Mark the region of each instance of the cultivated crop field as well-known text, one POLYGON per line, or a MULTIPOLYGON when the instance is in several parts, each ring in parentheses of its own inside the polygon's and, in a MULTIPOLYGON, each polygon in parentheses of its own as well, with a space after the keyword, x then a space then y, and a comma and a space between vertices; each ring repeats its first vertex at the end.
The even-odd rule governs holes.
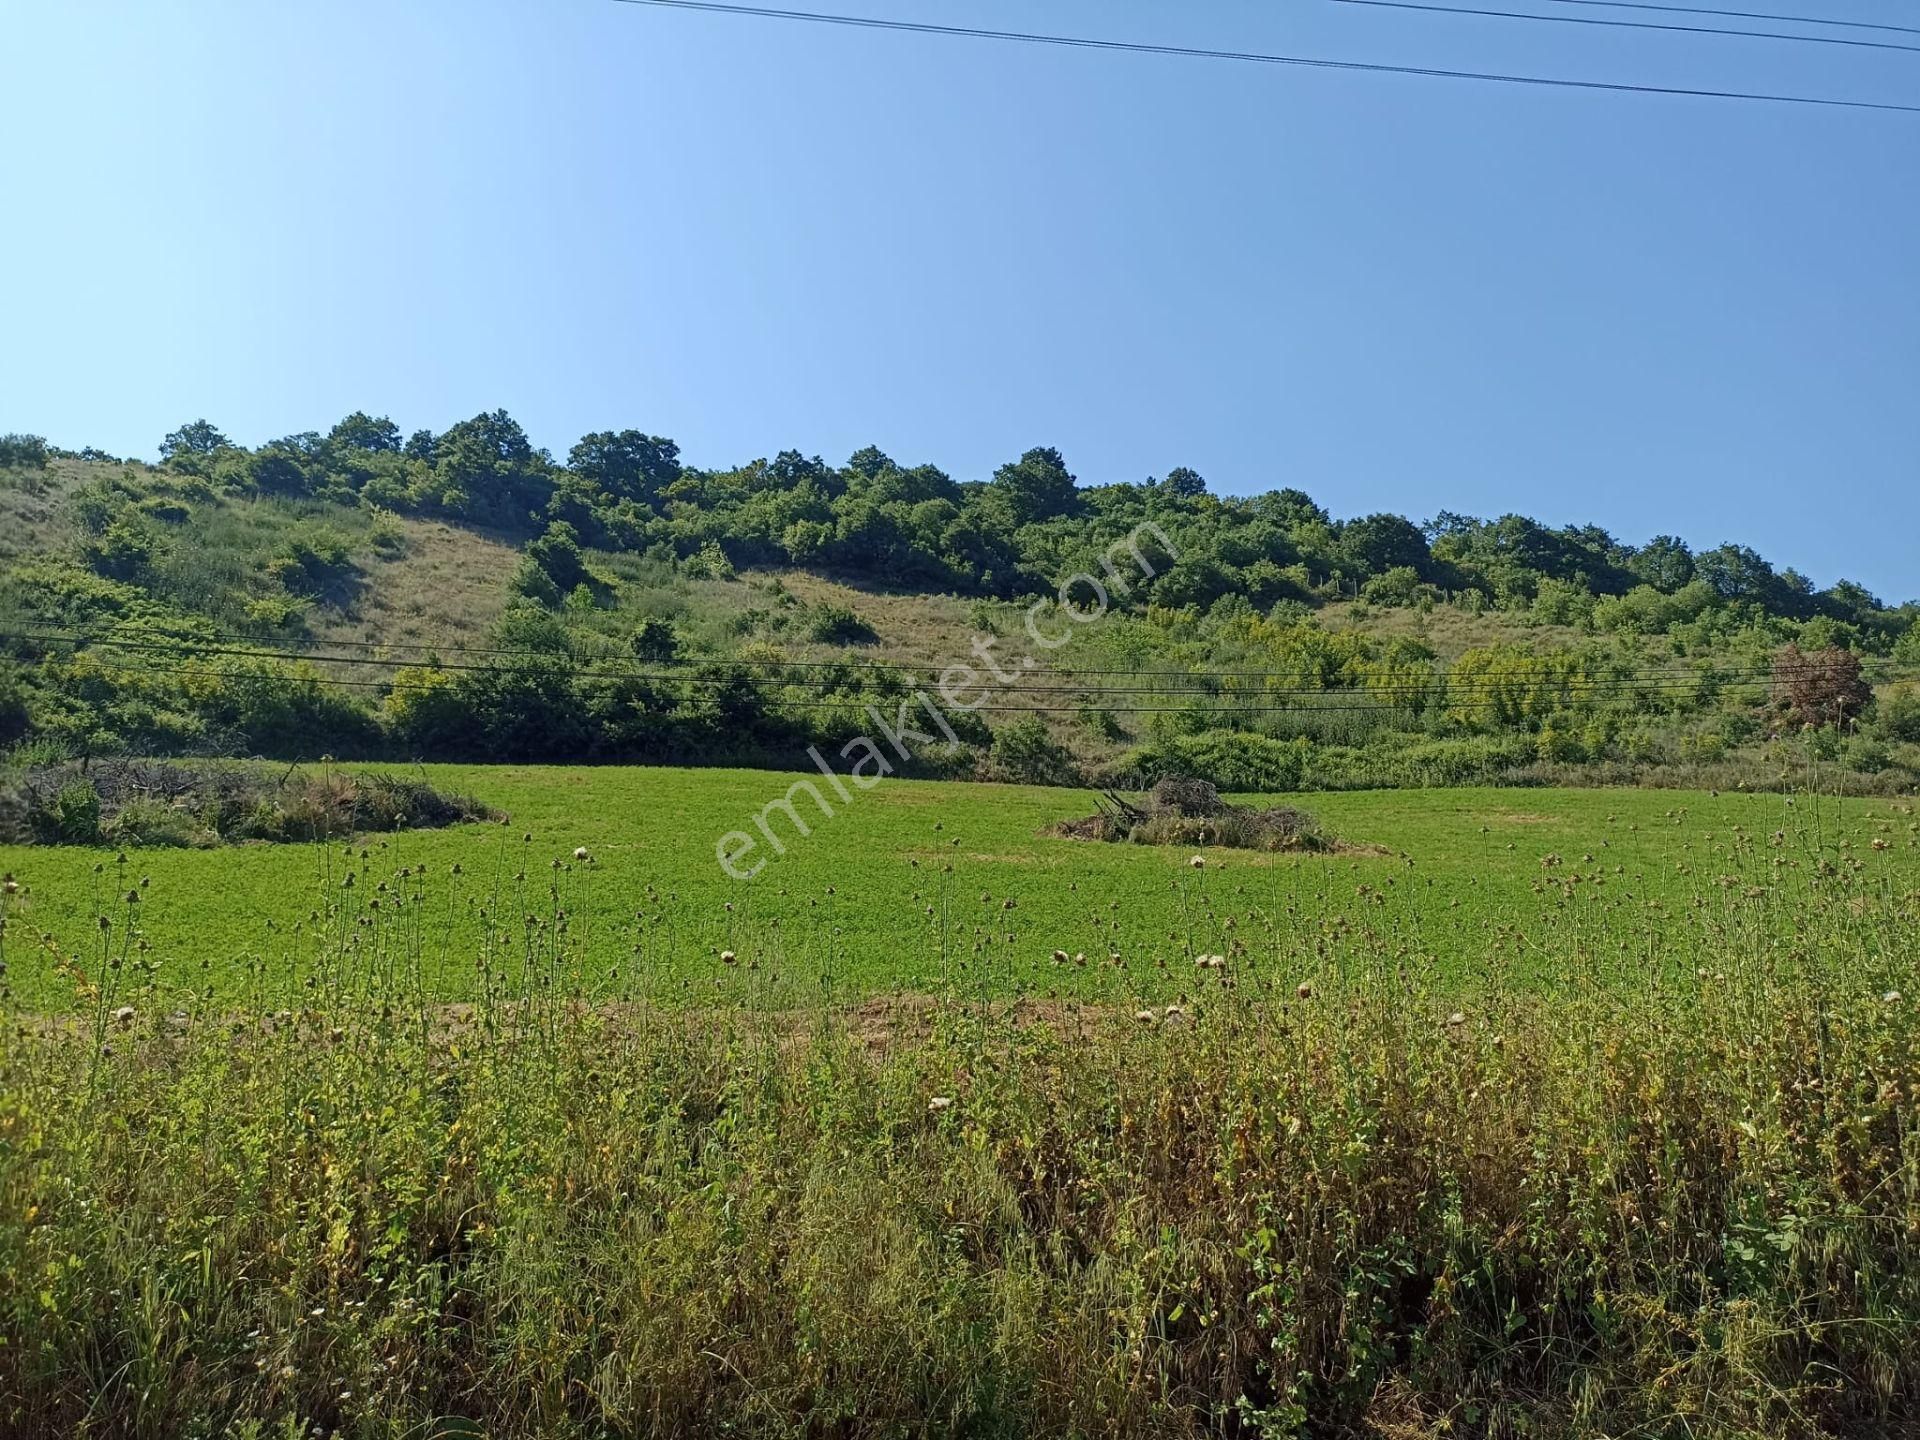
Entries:
POLYGON ((713 770, 429 767, 424 778, 507 816, 441 830, 192 850, 17 847, 2 852, 7 1013, 0 1068, 0 1434, 130 1436, 1120 1435, 1894 1435, 1920 1422, 1919 1024, 1920 834, 1912 801, 1642 791, 1464 790, 1311 796, 1332 851, 1273 855, 1067 840, 1043 832, 1093 808, 1086 792, 890 780, 823 819, 749 883, 726 878, 713 852, 795 777, 713 770))
POLYGON ((0 866, 19 882, 8 939, 17 1001, 57 1009, 131 943, 145 982, 218 1000, 272 999, 277 987, 324 973, 344 983, 338 956, 357 953, 362 977, 389 976, 437 1002, 479 998, 478 956, 566 955, 569 982, 600 998, 725 990, 792 1004, 894 991, 1000 996, 1032 993, 1120 999, 1167 976, 1186 984, 1196 954, 1235 953, 1272 981, 1382 945, 1404 971, 1444 985, 1591 975, 1630 985, 1691 968, 1719 924, 1790 930, 1826 865, 1887 898, 1920 886, 1920 824, 1913 801, 1647 791, 1473 790, 1323 794, 1307 803, 1340 848, 1322 855, 1104 844, 1048 836, 1047 828, 1093 810, 1094 795, 1046 788, 889 780, 822 818, 810 798, 797 797, 806 837, 779 811, 769 816, 788 853, 774 855, 752 820, 798 777, 748 771, 637 768, 428 766, 417 771, 443 792, 469 794, 507 816, 503 822, 314 843, 186 849, 0 848, 0 866), (727 877, 715 858, 715 841, 734 828, 754 835, 767 867, 748 882, 727 877))

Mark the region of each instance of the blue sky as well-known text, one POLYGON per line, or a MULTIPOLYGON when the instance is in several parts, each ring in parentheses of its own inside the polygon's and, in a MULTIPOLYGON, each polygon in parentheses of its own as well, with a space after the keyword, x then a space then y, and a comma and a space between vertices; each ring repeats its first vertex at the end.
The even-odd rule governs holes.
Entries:
MULTIPOLYGON (((3 0, 0 427, 145 456, 176 423, 204 414, 246 443, 326 425, 357 407, 430 428, 503 405, 559 456, 582 431, 631 425, 676 437, 691 463, 725 465, 790 446, 837 461, 865 443, 975 479, 1033 444, 1057 445, 1084 482, 1134 479, 1190 464, 1223 493, 1300 485, 1339 514, 1522 511, 1553 522, 1594 521, 1633 541, 1670 529, 1703 546, 1735 538, 1826 583, 1845 574, 1898 601, 1920 594, 1920 116, 1600 94, 1082 52, 684 13, 596 0, 339 0, 300 6, 216 0, 3 0)), ((1429 15, 1308 0, 838 0, 819 9, 1171 43, 1682 85, 1920 101, 1920 55, 1429 15)), ((1912 22, 1903 0, 1850 0, 1849 16, 1912 22)))

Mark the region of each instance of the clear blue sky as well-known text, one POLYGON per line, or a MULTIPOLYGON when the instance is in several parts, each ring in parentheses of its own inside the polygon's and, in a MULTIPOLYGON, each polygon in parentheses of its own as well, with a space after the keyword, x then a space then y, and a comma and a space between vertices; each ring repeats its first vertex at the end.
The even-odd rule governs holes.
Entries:
MULTIPOLYGON (((204 0, 0 0, 0 176, 8 200, 0 225, 0 428, 149 456, 164 431, 203 414, 249 444, 368 409, 415 429, 504 405, 559 456, 585 430, 632 425, 676 438, 691 463, 725 465, 790 446, 837 461, 865 443, 975 479, 1032 444, 1056 444, 1084 482, 1135 479, 1187 463, 1225 493, 1301 485, 1338 514, 1523 511, 1553 522, 1593 520, 1634 541, 1670 529, 1701 545, 1739 539, 1825 583, 1849 575, 1895 601, 1920 596, 1920 116, 1598 94, 1081 52, 674 12, 597 0, 334 0, 310 5, 204 0)), ((1368 10, 1316 0, 838 0, 819 9, 1184 44, 1685 85, 1920 101, 1920 55, 1368 10)), ((1775 8, 1913 22, 1908 0, 1780 0, 1775 8)))

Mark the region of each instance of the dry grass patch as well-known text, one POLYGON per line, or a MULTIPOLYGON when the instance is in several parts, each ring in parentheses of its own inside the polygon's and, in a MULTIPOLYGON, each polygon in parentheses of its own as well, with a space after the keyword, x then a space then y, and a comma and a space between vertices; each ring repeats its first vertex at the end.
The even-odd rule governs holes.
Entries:
POLYGON ((447 645, 480 643, 506 606, 509 581, 520 558, 516 549, 502 539, 437 521, 399 517, 395 522, 404 538, 404 548, 392 556, 368 555, 361 561, 365 579, 358 595, 343 610, 316 610, 310 624, 319 642, 353 641, 380 644, 447 645))

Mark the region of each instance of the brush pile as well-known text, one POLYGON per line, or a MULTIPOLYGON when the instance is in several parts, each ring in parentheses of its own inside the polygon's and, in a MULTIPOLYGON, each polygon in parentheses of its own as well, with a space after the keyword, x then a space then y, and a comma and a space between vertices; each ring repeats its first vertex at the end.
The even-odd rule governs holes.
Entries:
POLYGON ((1336 848, 1309 813, 1287 806, 1260 808, 1233 805, 1222 799, 1213 783, 1193 778, 1171 777, 1158 781, 1148 793, 1130 799, 1111 790, 1101 793, 1097 814, 1056 826, 1051 833, 1067 838, 1175 846, 1217 846, 1265 851, 1318 851, 1336 848))

